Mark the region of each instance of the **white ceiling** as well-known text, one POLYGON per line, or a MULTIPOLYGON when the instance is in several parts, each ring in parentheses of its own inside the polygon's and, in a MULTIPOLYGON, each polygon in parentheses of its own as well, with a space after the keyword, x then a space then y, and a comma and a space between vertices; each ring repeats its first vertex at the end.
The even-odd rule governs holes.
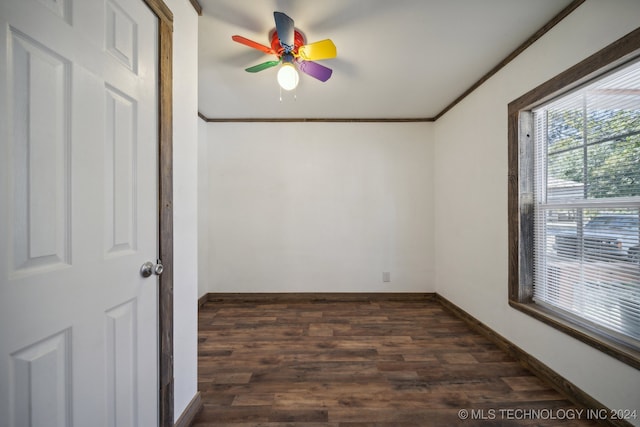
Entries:
POLYGON ((276 118, 338 118, 342 119, 399 118, 433 118, 569 4, 569 0, 198 0, 203 10, 199 23, 199 112, 206 117, 215 119, 276 118), (285 12, 309 43, 329 38, 337 45, 338 58, 318 62, 334 70, 331 79, 324 83, 302 73, 296 93, 281 91, 276 81, 277 67, 257 73, 246 73, 245 68, 276 58, 232 41, 231 36, 237 34, 265 45, 270 45, 270 34, 274 29, 273 11, 285 12))

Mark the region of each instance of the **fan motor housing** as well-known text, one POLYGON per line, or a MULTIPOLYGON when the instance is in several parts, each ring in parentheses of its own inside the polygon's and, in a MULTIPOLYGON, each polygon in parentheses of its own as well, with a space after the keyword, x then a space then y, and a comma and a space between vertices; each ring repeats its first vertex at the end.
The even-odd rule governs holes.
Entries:
MULTIPOLYGON (((279 57, 283 54, 284 49, 281 45, 279 40, 277 31, 274 31, 271 40, 271 46, 274 51, 276 51, 279 57)), ((293 51, 294 55, 297 55, 299 47, 305 44, 304 36, 298 31, 294 29, 294 47, 293 51)))

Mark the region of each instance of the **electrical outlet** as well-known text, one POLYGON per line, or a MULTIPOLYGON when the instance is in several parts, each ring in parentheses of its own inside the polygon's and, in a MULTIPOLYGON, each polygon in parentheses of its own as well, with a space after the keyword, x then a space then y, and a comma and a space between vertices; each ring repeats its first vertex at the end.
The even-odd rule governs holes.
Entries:
POLYGON ((389 272, 383 272, 382 275, 383 282, 391 282, 391 273, 389 272))

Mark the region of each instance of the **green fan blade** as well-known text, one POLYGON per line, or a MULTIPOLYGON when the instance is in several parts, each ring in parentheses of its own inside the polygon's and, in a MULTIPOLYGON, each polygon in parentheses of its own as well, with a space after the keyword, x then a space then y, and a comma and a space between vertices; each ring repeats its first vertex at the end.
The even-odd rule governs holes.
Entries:
POLYGON ((280 64, 280 60, 276 60, 272 61, 268 61, 264 63, 253 66, 246 69, 245 70, 245 71, 253 73, 257 72, 276 66, 280 64))

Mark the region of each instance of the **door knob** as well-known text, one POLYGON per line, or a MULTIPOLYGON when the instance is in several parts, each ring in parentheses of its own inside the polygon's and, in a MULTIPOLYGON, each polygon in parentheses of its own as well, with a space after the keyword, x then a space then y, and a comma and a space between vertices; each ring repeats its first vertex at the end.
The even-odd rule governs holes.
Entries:
POLYGON ((146 278, 151 276, 153 274, 158 275, 158 276, 162 274, 164 268, 160 260, 155 264, 150 261, 144 263, 141 267, 140 272, 141 276, 146 278))

